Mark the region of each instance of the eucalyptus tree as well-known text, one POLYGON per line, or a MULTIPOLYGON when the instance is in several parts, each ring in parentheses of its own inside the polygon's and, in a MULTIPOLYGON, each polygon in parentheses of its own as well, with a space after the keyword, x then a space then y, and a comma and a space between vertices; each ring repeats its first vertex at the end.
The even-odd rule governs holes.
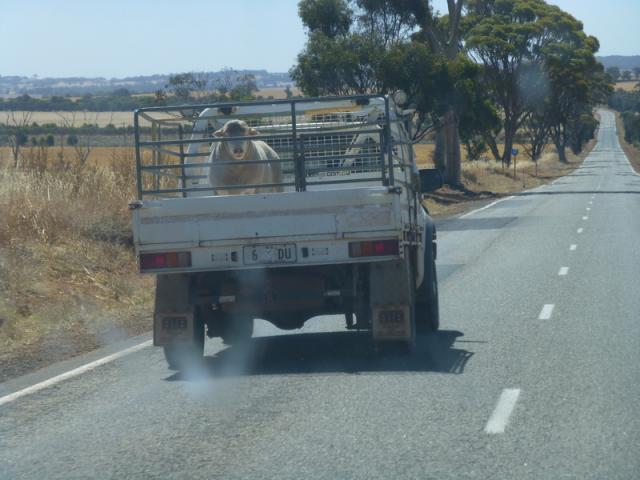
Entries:
POLYGON ((592 136, 596 126, 592 111, 596 104, 604 102, 613 90, 609 76, 605 74, 603 67, 594 57, 599 48, 598 40, 594 37, 587 36, 579 29, 569 41, 548 46, 545 56, 551 88, 549 104, 551 135, 561 160, 566 162, 565 149, 569 145, 576 154, 582 149, 582 144, 592 136))
MULTIPOLYGON (((556 6, 550 5, 542 0, 469 0, 465 24, 466 28, 465 47, 474 59, 483 65, 485 84, 502 117, 504 140, 504 147, 499 159, 510 165, 515 137, 521 127, 539 109, 540 95, 549 85, 549 76, 545 66, 549 52, 553 52, 555 47, 566 46, 568 51, 574 49, 584 36, 582 24, 556 6)), ((495 156, 499 154, 495 137, 487 133, 487 139, 495 156)), ((573 78, 563 83, 574 82, 573 78)))
POLYGON ((460 53, 460 24, 463 0, 448 0, 449 16, 435 16, 427 0, 302 0, 299 5, 299 14, 308 32, 308 41, 297 62, 290 72, 292 77, 305 93, 313 95, 365 93, 402 89, 407 91, 410 103, 416 107, 418 128, 417 137, 435 126, 439 133, 436 159, 445 171, 447 183, 457 186, 461 184, 460 173, 460 147, 459 126, 465 113, 459 109, 475 104, 468 95, 475 84, 471 77, 478 75, 478 69, 460 53))

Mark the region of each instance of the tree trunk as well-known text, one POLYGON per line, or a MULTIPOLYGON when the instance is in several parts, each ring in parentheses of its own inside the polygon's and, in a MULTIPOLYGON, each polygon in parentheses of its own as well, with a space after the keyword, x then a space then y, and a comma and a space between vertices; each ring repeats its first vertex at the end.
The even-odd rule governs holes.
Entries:
POLYGON ((568 163, 568 160, 566 156, 566 146, 567 142, 565 130, 562 126, 559 126, 554 129, 555 130, 553 136, 554 142, 558 155, 560 162, 564 163, 568 163))
POLYGON ((561 140, 558 140, 554 142, 558 153, 558 155, 560 162, 564 163, 568 163, 568 160, 566 156, 566 147, 565 143, 561 140))
POLYGON ((12 146, 12 153, 13 157, 14 169, 19 169, 20 165, 20 146, 18 145, 14 145, 16 146, 12 146))
POLYGON ((498 147, 494 137, 490 135, 485 135, 483 136, 490 150, 491 151, 495 161, 501 161, 501 155, 500 155, 498 147))
POLYGON ((535 161, 539 160, 541 156, 544 149, 545 144, 543 143, 536 143, 532 145, 532 160, 535 161))
POLYGON ((510 166, 511 162, 512 151, 515 134, 515 130, 510 126, 505 126, 505 140, 504 149, 502 157, 502 161, 507 167, 510 166))
POLYGON ((451 108, 445 115, 445 124, 444 128, 446 141, 446 177, 445 182, 452 187, 462 187, 461 172, 461 155, 460 142, 458 128, 458 121, 457 116, 451 108))
POLYGON ((446 165, 445 161, 446 155, 446 135, 445 128, 441 127, 436 131, 435 140, 435 149, 433 158, 436 168, 443 172, 446 170, 446 165))

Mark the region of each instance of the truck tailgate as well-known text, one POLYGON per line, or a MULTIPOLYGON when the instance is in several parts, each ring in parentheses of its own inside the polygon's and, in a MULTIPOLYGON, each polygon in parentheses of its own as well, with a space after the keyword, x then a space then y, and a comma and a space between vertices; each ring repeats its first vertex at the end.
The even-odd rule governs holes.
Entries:
POLYGON ((401 196, 389 193, 387 187, 363 187, 320 191, 294 192, 252 195, 197 197, 154 200, 145 200, 141 207, 133 210, 134 240, 138 250, 153 250, 167 246, 178 248, 203 247, 235 243, 239 244, 280 241, 298 238, 332 240, 355 237, 368 232, 387 233, 398 236, 401 222, 396 213, 401 196))

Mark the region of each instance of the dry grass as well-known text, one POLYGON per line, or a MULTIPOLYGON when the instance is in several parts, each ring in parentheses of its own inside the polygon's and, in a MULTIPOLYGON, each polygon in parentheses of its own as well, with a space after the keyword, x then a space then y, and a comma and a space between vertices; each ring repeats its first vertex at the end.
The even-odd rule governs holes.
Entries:
POLYGON ((624 128, 620 113, 615 111, 615 116, 617 131, 618 139, 620 144, 626 155, 633 167, 636 172, 640 174, 640 148, 626 142, 624 138, 624 128))
POLYGON ((628 81, 618 82, 615 85, 615 89, 621 89, 625 91, 633 91, 640 82, 636 80, 632 81, 628 81))
MULTIPOLYGON (((266 98, 271 97, 275 99, 286 99, 285 87, 267 87, 259 90, 256 94, 258 96, 262 96, 266 98)), ((291 87, 292 95, 297 96, 301 94, 301 91, 296 87, 291 87)))
MULTIPOLYGON (((130 163, 133 169, 134 155, 134 151, 133 147, 91 147, 87 162, 92 165, 98 166, 109 167, 124 168, 125 160, 130 163)), ((22 148, 22 158, 27 159, 38 155, 41 147, 35 147, 27 146, 22 148)), ((12 156, 10 147, 0 147, 0 164, 7 163, 12 156)), ((61 150, 59 146, 49 148, 46 155, 51 159, 55 159, 59 158, 61 150)), ((66 158, 73 157, 74 153, 73 148, 65 145, 62 151, 62 155, 66 158)))
MULTIPOLYGON (((453 190, 446 187, 431 194, 426 197, 425 204, 432 215, 436 217, 442 217, 458 214, 473 208, 476 204, 491 199, 509 195, 547 183, 574 170, 590 152, 597 141, 593 140, 586 145, 582 154, 576 156, 568 152, 568 163, 563 163, 559 161, 557 153, 552 146, 547 146, 542 157, 537 163, 537 173, 535 164, 524 152, 522 145, 515 145, 521 152, 514 167, 503 169, 502 165, 492 159, 485 161, 468 161, 463 149, 462 178, 465 190, 453 190)), ((429 167, 433 166, 432 157, 434 146, 429 144, 416 145, 416 153, 418 164, 422 167, 429 167)))
POLYGON ((134 195, 134 166, 128 157, 115 157, 98 168, 69 159, 63 165, 52 155, 45 155, 46 161, 39 157, 23 158, 23 169, 16 170, 0 163, 0 209, 3 213, 3 221, 0 227, 0 365, 0 380, 99 346, 115 339, 148 330, 149 322, 147 318, 152 291, 151 279, 137 275, 131 242, 130 221, 127 203, 134 195))

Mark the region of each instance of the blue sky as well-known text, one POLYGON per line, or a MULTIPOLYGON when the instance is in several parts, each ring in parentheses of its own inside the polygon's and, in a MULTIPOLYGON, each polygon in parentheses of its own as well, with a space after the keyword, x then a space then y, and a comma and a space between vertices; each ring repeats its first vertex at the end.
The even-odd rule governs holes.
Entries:
MULTIPOLYGON (((297 0, 101 0, 0 0, 0 75, 89 76, 120 77, 124 76, 188 71, 217 70, 224 67, 267 69, 271 71, 286 71, 294 63, 296 55, 304 45, 305 35, 297 14, 297 0)), ((640 54, 640 0, 549 0, 583 21, 587 33, 597 36, 601 43, 601 54, 640 54)), ((441 10, 446 8, 446 0, 434 0, 435 7, 441 10)))

